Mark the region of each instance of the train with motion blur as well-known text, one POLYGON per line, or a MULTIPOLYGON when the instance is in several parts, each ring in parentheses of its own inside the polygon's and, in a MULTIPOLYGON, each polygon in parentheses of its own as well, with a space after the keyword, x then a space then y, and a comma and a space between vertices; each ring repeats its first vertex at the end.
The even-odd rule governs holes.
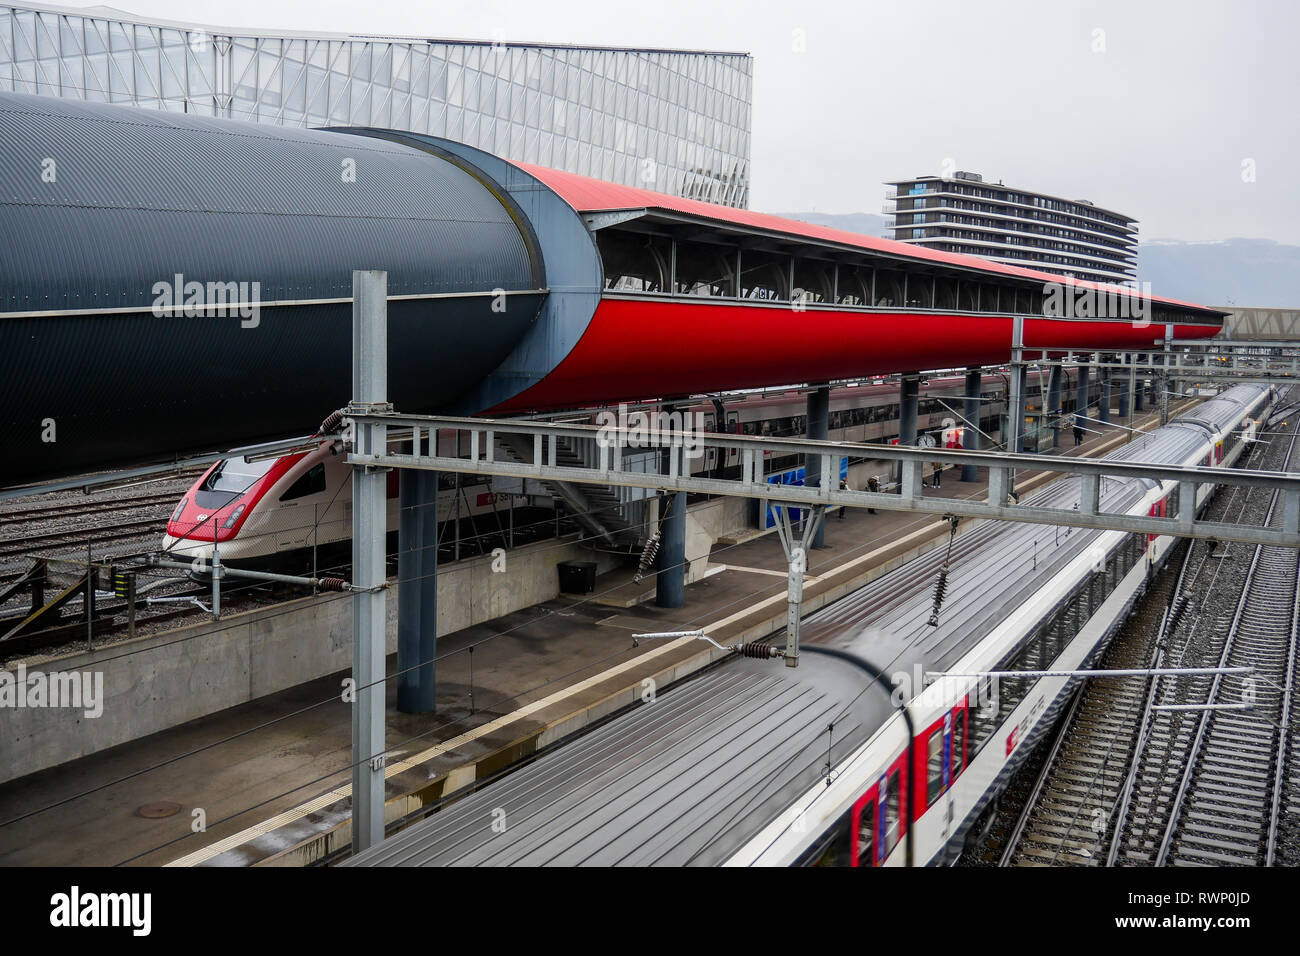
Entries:
MULTIPOLYGON (((954 537, 950 556, 938 547, 808 616, 802 624, 799 667, 736 652, 595 728, 561 741, 530 762, 468 793, 454 795, 426 817, 348 861, 344 865, 835 865, 868 867, 953 864, 989 824, 1008 781, 1062 712, 1080 679, 1033 674, 997 680, 989 672, 1076 670, 1093 666, 1173 548, 1169 537, 985 520, 954 537), (946 596, 936 604, 934 583, 946 567, 946 596)), ((1267 416, 1276 396, 1268 386, 1242 384, 1113 451, 1111 460, 1229 468, 1252 449, 1257 421, 1267 416)), ((1176 514, 1178 483, 1135 478, 1103 481, 1100 511, 1129 515, 1176 514)), ((1080 479, 1066 477, 1026 501, 1068 509, 1080 500, 1080 479)), ((1203 508, 1216 489, 1203 484, 1195 507, 1203 508)))
MULTIPOLYGON (((274 458, 229 458, 213 464, 187 491, 168 521, 162 549, 172 556, 211 562, 214 542, 223 562, 249 565, 301 563, 309 549, 347 543, 351 535, 351 474, 340 443, 323 441, 316 448, 274 458)), ((805 430, 806 397, 796 390, 755 392, 677 406, 702 424, 704 431, 765 436, 802 436, 805 430)), ((835 440, 883 443, 898 435, 898 383, 848 385, 831 390, 828 438, 835 440)), ((925 381, 920 389, 918 431, 943 447, 963 447, 965 427, 961 422, 964 381, 961 376, 942 376, 925 381)), ((514 503, 487 478, 443 475, 439 495, 439 521, 495 517, 514 503)), ((988 436, 999 436, 1006 407, 1007 376, 994 373, 983 376, 980 429, 988 436)), ((711 446, 691 462, 693 472, 721 477, 740 469, 739 451, 722 452, 711 446)), ((388 474, 388 528, 397 529, 398 472, 388 474)), ((1062 390, 1062 415, 1075 410, 1074 372, 1067 371, 1062 390)), ((771 459, 770 454, 764 469, 769 473, 798 466, 797 457, 771 459)), ((1030 374, 1030 395, 1041 393, 1043 384, 1035 371, 1030 374)), ((594 412, 563 416, 566 421, 595 421, 594 412)), ((1092 401, 1100 398, 1100 385, 1093 382, 1092 401)))

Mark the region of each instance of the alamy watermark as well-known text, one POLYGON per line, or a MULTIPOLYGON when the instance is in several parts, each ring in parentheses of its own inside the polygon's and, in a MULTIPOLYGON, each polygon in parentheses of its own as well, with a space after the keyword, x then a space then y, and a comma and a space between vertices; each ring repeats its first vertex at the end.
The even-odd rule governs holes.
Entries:
POLYGON ((1079 286, 1056 282, 1046 282, 1043 286, 1042 312, 1044 316, 1071 319, 1091 318, 1129 321, 1136 328, 1147 328, 1152 324, 1151 283, 1146 281, 1125 289, 1079 286))
POLYGON ((681 447, 688 458, 701 457, 706 430, 704 412, 674 411, 630 411, 625 404, 620 404, 616 411, 609 409, 600 411, 595 418, 599 429, 596 441, 601 449, 621 444, 624 448, 681 447))
POLYGON ((103 673, 84 671, 54 672, 28 671, 25 664, 18 664, 16 671, 0 670, 0 708, 26 709, 31 708, 58 708, 81 709, 85 718, 92 719, 100 717, 103 712, 103 673))
POLYGON ((242 328, 255 328, 260 324, 261 281, 220 282, 212 281, 205 283, 195 280, 186 281, 182 273, 177 273, 169 280, 161 280, 153 285, 152 292, 155 297, 152 306, 153 316, 183 315, 187 317, 240 317, 242 328))

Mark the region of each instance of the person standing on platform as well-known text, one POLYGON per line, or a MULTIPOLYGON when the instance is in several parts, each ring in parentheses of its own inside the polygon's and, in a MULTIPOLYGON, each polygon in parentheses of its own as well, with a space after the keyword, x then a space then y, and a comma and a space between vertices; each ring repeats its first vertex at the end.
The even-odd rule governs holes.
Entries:
POLYGON ((1085 430, 1076 416, 1071 416, 1071 421, 1075 447, 1080 446, 1084 440, 1085 430))
MULTIPOLYGON (((872 493, 879 493, 880 489, 878 478, 874 475, 869 477, 867 484, 867 490, 872 493)), ((869 514, 875 514, 877 513, 874 508, 869 507, 867 510, 869 514)))
POLYGON ((934 463, 933 478, 933 487, 937 488, 941 487, 941 480, 943 467, 942 463, 938 463, 934 463))
MULTIPOLYGON (((839 483, 839 490, 844 491, 850 490, 846 479, 841 479, 839 483)), ((838 514, 839 521, 843 519, 847 510, 847 506, 841 505, 838 514)))

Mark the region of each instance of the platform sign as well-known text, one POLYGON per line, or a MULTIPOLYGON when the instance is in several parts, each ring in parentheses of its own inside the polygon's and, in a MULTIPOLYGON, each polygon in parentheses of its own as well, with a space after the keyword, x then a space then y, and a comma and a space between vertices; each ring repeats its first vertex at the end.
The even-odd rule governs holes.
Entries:
MULTIPOLYGON (((803 486, 805 479, 805 467, 801 467, 766 475, 767 484, 803 486)), ((776 514, 768 498, 758 501, 759 509, 763 516, 762 528, 769 529, 776 526, 776 514)), ((840 481, 846 481, 848 472, 847 456, 842 456, 839 461, 838 477, 840 481)), ((791 521, 801 520, 806 509, 798 508, 790 508, 791 521)))

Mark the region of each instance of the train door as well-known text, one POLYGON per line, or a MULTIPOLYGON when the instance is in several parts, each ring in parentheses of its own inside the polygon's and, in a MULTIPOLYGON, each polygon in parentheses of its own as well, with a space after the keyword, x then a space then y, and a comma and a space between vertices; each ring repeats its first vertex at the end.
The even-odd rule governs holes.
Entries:
POLYGON ((914 749, 914 820, 918 820, 933 807, 942 804, 942 837, 945 841, 951 834, 954 821, 954 812, 950 791, 966 764, 967 754, 966 750, 968 713, 967 698, 963 697, 961 701, 919 734, 914 749))
POLYGON ((906 794, 904 790, 907 756, 906 751, 898 756, 892 764, 853 806, 850 818, 850 866, 882 866, 907 832, 907 815, 906 794))

